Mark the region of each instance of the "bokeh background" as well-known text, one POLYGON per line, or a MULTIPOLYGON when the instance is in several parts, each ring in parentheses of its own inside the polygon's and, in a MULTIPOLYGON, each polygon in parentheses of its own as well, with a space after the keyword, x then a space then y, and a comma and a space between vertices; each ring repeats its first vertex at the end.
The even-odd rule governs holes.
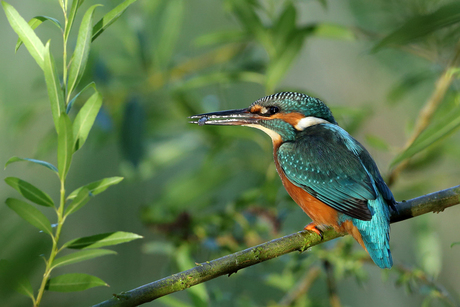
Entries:
MULTIPOLYGON (((303 92, 322 99, 331 107, 338 122, 368 148, 385 176, 390 172, 389 165, 410 137, 420 110, 434 91, 436 82, 457 53, 460 29, 457 22, 412 40, 384 42, 383 38, 417 16, 430 14, 453 2, 426 0, 395 1, 381 0, 314 1, 238 0, 139 0, 92 45, 89 65, 82 84, 94 80, 104 97, 103 108, 83 150, 76 154, 69 175, 70 189, 107 176, 125 176, 124 182, 91 200, 89 204, 66 221, 62 240, 120 230, 142 234, 144 239, 114 247, 118 254, 58 269, 53 273, 82 272, 98 276, 109 284, 110 288, 96 288, 76 293, 46 293, 41 306, 85 306, 98 303, 118 293, 192 267, 195 262, 204 262, 302 229, 309 221, 283 189, 272 161, 271 140, 262 132, 242 127, 201 127, 188 125, 187 116, 204 112, 245 107, 262 96, 286 90, 303 92)), ((392 225, 391 244, 395 265, 391 271, 382 271, 366 258, 365 254, 351 238, 341 238, 301 254, 293 253, 147 304, 153 306, 281 306, 287 302, 294 306, 330 306, 328 283, 333 282, 342 306, 454 306, 460 303, 460 245, 450 245, 460 240, 460 206, 439 214, 431 214, 392 225), (292 300, 288 295, 303 282, 311 282, 305 293, 292 300)), ((56 144, 46 88, 40 69, 23 47, 14 55, 14 48, 17 38, 2 11, 0 20, 0 163, 15 155, 56 162, 56 144)), ((454 132, 418 154, 391 187, 397 200, 408 199, 460 184, 460 136, 454 132)), ((5 206, 0 206, 0 258, 12 261, 30 277, 34 290, 38 287, 44 267, 40 255, 49 253, 51 242, 5 206)), ((1 177, 17 176, 38 186, 57 199, 59 188, 55 176, 39 167, 27 164, 15 164, 2 171, 1 177)), ((63 19, 58 0, 10 0, 26 21, 38 14, 63 19)), ((437 124, 459 106, 458 82, 454 80, 433 120, 437 124)), ((43 41, 52 40, 57 63, 62 63, 59 32, 50 24, 43 24, 36 31, 43 41)), ((31 301, 0 286, 1 306, 27 306, 31 301)), ((97 2, 105 5, 96 11, 95 21, 120 2, 86 0, 81 11, 97 2)), ((0 184, 1 199, 18 195, 5 184, 0 184)), ((9 276, 0 276, 4 286, 9 276)))

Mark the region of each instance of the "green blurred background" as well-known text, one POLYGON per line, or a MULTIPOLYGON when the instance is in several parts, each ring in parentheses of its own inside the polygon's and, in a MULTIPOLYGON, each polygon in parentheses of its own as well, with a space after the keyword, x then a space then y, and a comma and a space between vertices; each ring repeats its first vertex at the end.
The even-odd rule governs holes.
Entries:
MULTIPOLYGON (((119 255, 100 258, 60 269, 53 273, 80 272, 96 275, 108 283, 111 288, 96 288, 76 293, 46 293, 41 306, 86 306, 108 299, 114 293, 128 290, 204 262, 302 229, 310 221, 284 191, 273 164, 270 138, 259 131, 243 128, 189 126, 187 116, 204 112, 245 107, 262 96, 285 90, 299 91, 322 99, 331 107, 338 122, 368 148, 385 176, 391 161, 402 149, 413 128, 419 112, 434 90, 436 81, 454 56, 460 28, 457 23, 409 42, 393 42, 373 51, 373 47, 384 37, 415 16, 429 14, 450 3, 446 1, 375 1, 353 0, 341 1, 139 0, 92 45, 89 64, 82 85, 94 79, 104 98, 103 107, 85 148, 76 154, 69 175, 69 190, 107 176, 125 176, 125 181, 95 198, 65 223, 62 242, 78 237, 119 230, 140 233, 145 239, 114 247, 119 255)), ((392 225, 391 242, 395 268, 384 272, 366 259, 365 254, 351 238, 342 238, 300 254, 287 255, 148 304, 154 306, 281 306, 286 295, 306 278, 313 282, 307 294, 293 301, 291 306, 329 306, 327 281, 335 280, 342 306, 440 306, 460 304, 460 246, 451 244, 460 240, 459 206, 436 215, 431 214, 392 225), (332 274, 326 275, 324 263, 332 264, 332 274)), ((14 156, 43 159, 54 163, 56 159, 53 127, 46 88, 40 69, 23 47, 13 54, 17 38, 2 12, 0 18, 0 162, 14 156)), ((418 154, 392 187, 396 200, 408 199, 459 184, 460 137, 454 133, 418 154)), ((44 265, 40 255, 49 253, 50 241, 5 206, 0 206, 0 258, 11 260, 30 276, 34 289, 38 288, 44 265)), ((17 176, 35 184, 57 199, 59 187, 53 174, 33 165, 16 164, 2 172, 2 177, 17 176)), ((62 13, 57 0, 10 0, 26 21, 38 14, 61 19, 62 13)), ((440 122, 459 105, 458 81, 454 81, 433 120, 440 122)), ((29 299, 3 289, 9 278, 1 275, 0 296, 2 306, 27 306, 29 299)), ((61 65, 60 35, 50 23, 36 30, 44 42, 51 36, 57 63, 61 65)), ((81 11, 99 1, 105 6, 97 9, 95 21, 120 2, 86 0, 81 11)), ((3 200, 16 194, 3 183, 0 188, 3 200)))

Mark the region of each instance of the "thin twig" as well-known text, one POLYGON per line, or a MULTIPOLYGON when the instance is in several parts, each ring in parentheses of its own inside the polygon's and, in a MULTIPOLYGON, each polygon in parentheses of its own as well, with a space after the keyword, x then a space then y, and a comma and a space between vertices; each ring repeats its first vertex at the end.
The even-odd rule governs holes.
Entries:
MULTIPOLYGON (((323 234, 323 241, 317 234, 307 231, 303 231, 285 236, 233 254, 211 261, 200 264, 186 271, 175 274, 126 292, 115 295, 110 299, 94 306, 98 307, 119 306, 137 306, 169 294, 186 289, 190 287, 223 275, 231 275, 241 269, 295 251, 304 251, 311 247, 344 235, 328 229, 323 234)), ((431 212, 440 212, 447 208, 460 203, 460 185, 451 188, 406 201, 401 202, 397 204, 398 212, 392 213, 391 222, 393 223, 431 212)))
MULTIPOLYGON (((454 79, 454 75, 450 71, 457 66, 460 60, 460 42, 456 48, 456 52, 453 58, 436 82, 434 91, 426 103, 424 107, 420 110, 414 130, 411 136, 407 141, 404 147, 403 151, 410 147, 420 135, 430 124, 434 114, 443 100, 448 90, 454 79)), ((403 161, 396 167, 392 170, 388 177, 387 183, 389 186, 393 185, 401 173, 409 164, 409 159, 403 161)))
POLYGON ((395 267, 402 274, 409 274, 413 276, 425 284, 434 289, 438 292, 439 296, 438 298, 442 299, 445 303, 452 307, 459 306, 457 301, 452 296, 445 288, 443 285, 437 282, 431 277, 421 270, 417 269, 415 270, 406 266, 400 264, 395 267))
POLYGON ((289 292, 282 298, 278 304, 279 307, 289 306, 296 301, 303 295, 307 293, 314 282, 319 276, 321 271, 320 268, 315 266, 308 270, 307 272, 301 279, 294 288, 294 289, 289 292))
POLYGON ((326 273, 327 278, 327 282, 329 298, 330 303, 331 307, 340 307, 342 306, 340 300, 339 295, 338 297, 336 283, 334 275, 333 268, 332 264, 328 261, 326 261, 328 260, 324 261, 324 265, 326 273))
POLYGON ((147 92, 156 90, 162 87, 167 83, 176 82, 188 74, 197 72, 210 66, 225 63, 237 55, 239 51, 243 48, 243 44, 234 44, 226 45, 210 51, 204 54, 197 56, 177 65, 168 71, 155 71, 151 73, 147 81, 147 85, 146 90, 147 92))

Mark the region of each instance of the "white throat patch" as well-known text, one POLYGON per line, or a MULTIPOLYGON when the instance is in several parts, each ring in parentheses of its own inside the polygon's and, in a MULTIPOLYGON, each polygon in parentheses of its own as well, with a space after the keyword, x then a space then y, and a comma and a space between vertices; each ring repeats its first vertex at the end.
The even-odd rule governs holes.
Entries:
POLYGON ((314 125, 326 123, 324 124, 330 124, 330 122, 326 120, 320 118, 309 116, 310 117, 305 117, 299 120, 297 124, 293 127, 297 130, 300 131, 302 131, 307 128, 314 125))
POLYGON ((281 136, 279 134, 272 130, 267 128, 260 125, 254 124, 253 124, 242 125, 244 126, 251 127, 261 130, 271 137, 273 143, 280 143, 282 140, 281 136))

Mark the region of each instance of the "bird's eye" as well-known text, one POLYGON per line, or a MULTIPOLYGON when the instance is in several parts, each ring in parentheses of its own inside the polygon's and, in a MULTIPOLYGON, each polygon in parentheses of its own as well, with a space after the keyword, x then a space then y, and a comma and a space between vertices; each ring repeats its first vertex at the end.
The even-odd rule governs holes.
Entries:
POLYGON ((271 106, 267 108, 268 113, 267 111, 267 113, 271 115, 274 114, 278 113, 279 112, 279 108, 275 106, 271 106))

